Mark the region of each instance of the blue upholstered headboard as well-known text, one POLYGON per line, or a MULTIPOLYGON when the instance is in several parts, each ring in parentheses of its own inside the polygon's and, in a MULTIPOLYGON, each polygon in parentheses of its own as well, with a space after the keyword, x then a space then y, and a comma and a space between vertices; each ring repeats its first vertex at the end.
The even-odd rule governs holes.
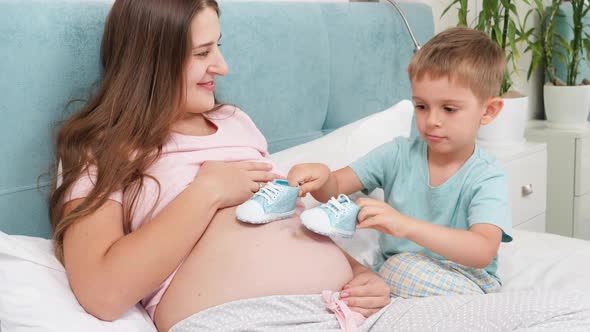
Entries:
MULTIPOLYGON (((221 2, 223 43, 222 50, 230 67, 230 73, 218 81, 218 100, 238 105, 251 116, 268 139, 271 153, 318 137, 329 131, 367 115, 384 109, 401 99, 411 97, 405 69, 413 51, 413 46, 400 17, 389 4, 373 3, 261 3, 221 2)), ((102 27, 112 1, 53 1, 0 1, 0 194, 0 230, 7 233, 48 237, 50 232, 46 208, 47 177, 37 178, 48 170, 52 157, 52 135, 56 124, 66 113, 64 109, 69 100, 86 96, 99 77, 98 56, 102 27)), ((403 8, 420 42, 424 43, 433 33, 433 20, 430 7, 419 4, 403 4, 403 8)))

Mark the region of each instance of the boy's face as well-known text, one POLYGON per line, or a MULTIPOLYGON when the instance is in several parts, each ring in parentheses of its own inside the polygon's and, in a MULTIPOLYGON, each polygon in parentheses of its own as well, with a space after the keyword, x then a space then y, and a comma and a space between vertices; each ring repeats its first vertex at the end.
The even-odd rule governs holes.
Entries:
POLYGON ((487 124, 494 118, 502 107, 503 103, 500 98, 491 98, 482 102, 474 94, 470 88, 456 83, 445 77, 435 79, 426 73, 419 82, 413 79, 411 83, 415 108, 416 125, 419 131, 429 148, 429 153, 434 153, 452 156, 470 156, 473 151, 478 130, 481 124, 487 124))

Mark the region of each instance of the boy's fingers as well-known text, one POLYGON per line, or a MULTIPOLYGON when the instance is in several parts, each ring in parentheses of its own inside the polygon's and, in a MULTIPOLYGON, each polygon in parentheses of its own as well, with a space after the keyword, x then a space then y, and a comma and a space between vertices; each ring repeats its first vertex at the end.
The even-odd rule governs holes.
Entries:
POLYGON ((364 223, 362 224, 358 224, 356 225, 356 229, 361 229, 372 228, 371 226, 373 225, 365 225, 364 223))
POLYGON ((365 206, 370 205, 372 205, 380 201, 369 197, 361 197, 355 201, 356 204, 360 206, 361 205, 365 206))
POLYGON ((359 223, 357 224, 357 228, 372 228, 379 225, 378 220, 377 222, 376 217, 372 216, 374 217, 369 217, 363 220, 359 220, 359 223))
POLYGON ((364 207, 367 203, 368 199, 366 198, 360 198, 355 201, 355 202, 360 208, 364 207))
POLYGON ((357 216, 357 219, 361 222, 369 218, 377 215, 381 213, 382 212, 380 208, 372 206, 368 207, 365 207, 361 208, 357 216))
POLYGON ((308 183, 314 180, 309 176, 304 176, 290 173, 287 178, 289 183, 289 186, 295 187, 299 186, 301 187, 304 183, 308 183))
POLYGON ((380 207, 389 206, 386 202, 379 200, 368 198, 363 197, 356 200, 355 202, 362 210, 362 208, 375 207, 380 207))
POLYGON ((290 171, 288 175, 287 174, 287 178, 289 186, 297 186, 301 179, 299 178, 303 177, 299 175, 290 171))
MULTIPOLYGON (((303 194, 305 194, 311 191, 313 191, 314 187, 313 182, 309 182, 311 183, 306 183, 302 185, 300 185, 300 192, 303 194)), ((297 183, 296 185, 298 185, 297 183)))
POLYGON ((375 220, 375 218, 371 218, 361 223, 357 224, 356 227, 358 229, 364 229, 368 228, 376 230, 380 232, 387 232, 385 228, 380 224, 378 220, 375 220))

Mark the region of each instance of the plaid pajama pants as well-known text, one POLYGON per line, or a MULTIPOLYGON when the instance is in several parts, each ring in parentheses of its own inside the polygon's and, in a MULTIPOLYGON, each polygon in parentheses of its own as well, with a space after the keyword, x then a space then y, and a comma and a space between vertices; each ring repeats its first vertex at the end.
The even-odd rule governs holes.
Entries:
POLYGON ((450 261, 441 261, 419 253, 398 253, 388 259, 379 269, 379 273, 390 287, 391 295, 404 298, 459 294, 485 294, 499 291, 501 287, 500 282, 484 270, 466 267, 450 261))

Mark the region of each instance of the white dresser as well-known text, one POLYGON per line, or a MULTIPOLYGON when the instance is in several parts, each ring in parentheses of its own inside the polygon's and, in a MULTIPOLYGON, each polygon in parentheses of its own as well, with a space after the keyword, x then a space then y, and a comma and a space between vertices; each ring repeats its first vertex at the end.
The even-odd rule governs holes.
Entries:
POLYGON ((512 218, 513 228, 528 230, 539 232, 545 232, 546 226, 547 172, 547 146, 543 143, 527 142, 516 147, 495 148, 483 147, 494 154, 498 158, 505 168, 509 182, 509 192, 512 211, 512 218))
POLYGON ((545 121, 532 121, 526 132, 527 139, 547 143, 548 151, 548 172, 547 221, 547 231, 556 234, 590 240, 590 129, 586 128, 575 130, 556 129, 548 127, 545 121))

